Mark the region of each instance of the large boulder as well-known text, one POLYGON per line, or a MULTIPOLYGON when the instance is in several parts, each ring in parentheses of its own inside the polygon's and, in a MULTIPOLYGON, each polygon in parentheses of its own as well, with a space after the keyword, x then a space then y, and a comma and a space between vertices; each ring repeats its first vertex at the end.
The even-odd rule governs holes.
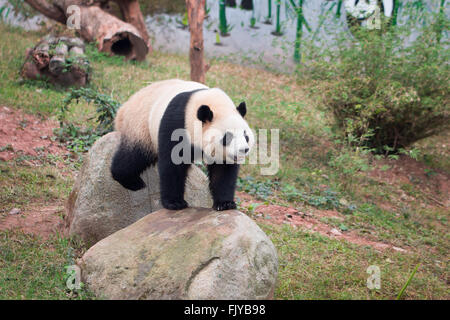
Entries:
POLYGON ((92 246, 79 261, 82 272, 82 277, 88 288, 100 298, 113 299, 266 299, 272 297, 277 275, 278 264, 276 251, 273 244, 262 230, 247 216, 237 210, 219 211, 203 208, 189 208, 179 211, 174 211, 163 209, 146 216, 133 224, 111 235, 92 246))
MULTIPOLYGON (((99 139, 92 147, 85 157, 83 166, 68 200, 67 207, 66 225, 69 229, 69 234, 81 237, 88 247, 111 234, 135 222, 146 215, 162 208, 160 201, 159 176, 156 166, 152 166, 141 175, 147 186, 141 190, 134 192, 123 187, 113 179, 109 169, 113 155, 120 142, 120 133, 112 132, 99 139)), ((211 207, 212 201, 208 185, 208 180, 205 174, 197 167, 193 165, 188 174, 185 197, 190 206, 211 207)))

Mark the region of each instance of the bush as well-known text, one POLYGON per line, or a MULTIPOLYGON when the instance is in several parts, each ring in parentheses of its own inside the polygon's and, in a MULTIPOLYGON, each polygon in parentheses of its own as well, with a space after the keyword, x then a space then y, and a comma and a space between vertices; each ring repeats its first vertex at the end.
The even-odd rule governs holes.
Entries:
POLYGON ((91 88, 75 88, 77 89, 72 89, 63 102, 59 115, 60 128, 56 129, 55 133, 61 142, 66 142, 69 148, 75 152, 86 152, 98 138, 113 130, 115 114, 120 106, 120 103, 116 101, 111 97, 101 93, 91 88), (95 126, 89 125, 82 128, 72 123, 66 122, 66 114, 68 111, 69 106, 73 100, 79 101, 79 99, 83 99, 89 103, 93 102, 96 107, 96 116, 89 120, 95 120, 95 126))
POLYGON ((449 58, 448 43, 442 43, 435 30, 435 26, 430 25, 417 40, 408 46, 403 45, 406 34, 400 28, 382 35, 376 32, 362 30, 355 43, 342 45, 326 63, 322 60, 308 67, 310 74, 312 70, 330 80, 324 94, 324 104, 333 114, 337 123, 346 136, 378 153, 385 152, 396 152, 423 138, 430 136, 449 128, 449 58))

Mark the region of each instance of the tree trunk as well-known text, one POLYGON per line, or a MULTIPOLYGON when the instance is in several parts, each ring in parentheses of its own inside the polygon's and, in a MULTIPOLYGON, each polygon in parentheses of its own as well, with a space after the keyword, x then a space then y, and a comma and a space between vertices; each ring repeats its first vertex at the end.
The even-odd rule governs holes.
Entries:
POLYGON ((205 64, 204 59, 203 27, 203 23, 205 15, 204 7, 205 3, 205 0, 186 0, 186 4, 187 8, 189 24, 190 34, 190 57, 191 71, 190 76, 192 81, 195 81, 203 83, 205 82, 205 74, 208 68, 205 64))
POLYGON ((68 12, 67 9, 72 5, 76 5, 80 10, 80 28, 78 31, 85 41, 92 42, 96 42, 99 50, 107 53, 118 55, 122 55, 129 59, 144 60, 146 55, 151 49, 148 33, 137 0, 116 0, 122 12, 124 18, 127 22, 121 20, 100 8, 101 3, 95 0, 89 2, 84 0, 53 0, 52 2, 45 0, 24 0, 31 6, 49 18, 65 24, 73 18, 76 19, 72 11, 68 12), (85 3, 90 3, 90 5, 85 5, 85 3))
POLYGON ((63 10, 59 7, 52 3, 50 4, 45 0, 25 0, 31 7, 53 20, 57 21, 63 24, 65 24, 67 19, 65 14, 63 10))
POLYGON ((253 0, 242 0, 241 3, 241 8, 245 10, 253 10, 253 0))
POLYGON ((150 40, 143 16, 141 12, 138 0, 121 0, 117 1, 124 19, 127 22, 133 25, 139 32, 144 40, 147 44, 149 51, 152 51, 152 46, 151 48, 150 40))

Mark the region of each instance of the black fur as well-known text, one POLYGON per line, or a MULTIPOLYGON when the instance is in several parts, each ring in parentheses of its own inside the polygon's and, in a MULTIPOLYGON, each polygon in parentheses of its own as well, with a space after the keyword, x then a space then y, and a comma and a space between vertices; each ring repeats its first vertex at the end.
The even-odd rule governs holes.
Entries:
POLYGON ((247 109, 246 111, 246 104, 245 102, 241 102, 237 108, 238 112, 240 113, 242 117, 245 117, 247 109))
POLYGON ((232 209, 236 209, 236 204, 234 201, 234 196, 237 178, 239 170, 239 164, 212 164, 207 166, 209 179, 209 185, 213 199, 213 208, 219 211, 232 209))
MULTIPOLYGON (((187 203, 184 199, 185 181, 190 164, 180 163, 182 164, 174 164, 171 157, 172 149, 181 141, 171 141, 172 132, 177 129, 185 129, 185 116, 186 106, 192 94, 200 90, 180 93, 171 100, 161 120, 158 138, 158 167, 160 179, 160 183, 161 201, 164 208, 172 210, 179 210, 187 207, 187 203)), ((182 137, 184 142, 188 142, 186 136, 182 137)), ((193 158, 193 152, 191 152, 191 163, 193 158)))
POLYGON ((204 105, 203 105, 198 109, 197 114, 198 119, 204 123, 212 121, 213 117, 213 113, 209 107, 210 106, 204 105))
POLYGON ((121 138, 120 144, 112 159, 111 170, 112 177, 124 187, 130 190, 135 191, 142 189, 146 186, 144 182, 140 177, 140 174, 148 167, 156 163, 157 162, 157 158, 156 154, 152 153, 138 145, 132 143, 123 136, 121 138))

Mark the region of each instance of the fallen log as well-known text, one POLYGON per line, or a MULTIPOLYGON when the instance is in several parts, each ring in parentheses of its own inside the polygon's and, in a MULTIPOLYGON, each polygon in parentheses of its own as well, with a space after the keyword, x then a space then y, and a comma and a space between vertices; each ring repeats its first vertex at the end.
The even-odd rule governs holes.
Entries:
POLYGON ((90 68, 89 62, 84 54, 84 44, 82 40, 78 38, 56 37, 46 37, 39 42, 33 49, 27 49, 25 61, 22 67, 21 74, 24 78, 33 80, 42 79, 47 79, 52 83, 64 86, 84 86, 89 82, 91 69, 90 68))
POLYGON ((68 54, 68 49, 69 51, 68 45, 62 41, 61 41, 55 46, 54 51, 54 53, 49 62, 49 70, 52 74, 57 75, 61 73, 66 63, 66 58, 68 54))
POLYGON ((139 61, 144 60, 146 55, 151 49, 148 33, 146 29, 144 20, 138 4, 137 0, 116 0, 126 21, 123 21, 101 8, 107 5, 108 1, 62 0, 54 0, 50 3, 45 0, 24 0, 34 8, 43 14, 52 19, 65 24, 73 23, 75 21, 80 22, 75 27, 83 39, 88 42, 93 42, 97 43, 99 51, 106 52, 112 55, 123 55, 126 59, 137 60, 139 61), (73 5, 78 9, 73 11, 73 5))

